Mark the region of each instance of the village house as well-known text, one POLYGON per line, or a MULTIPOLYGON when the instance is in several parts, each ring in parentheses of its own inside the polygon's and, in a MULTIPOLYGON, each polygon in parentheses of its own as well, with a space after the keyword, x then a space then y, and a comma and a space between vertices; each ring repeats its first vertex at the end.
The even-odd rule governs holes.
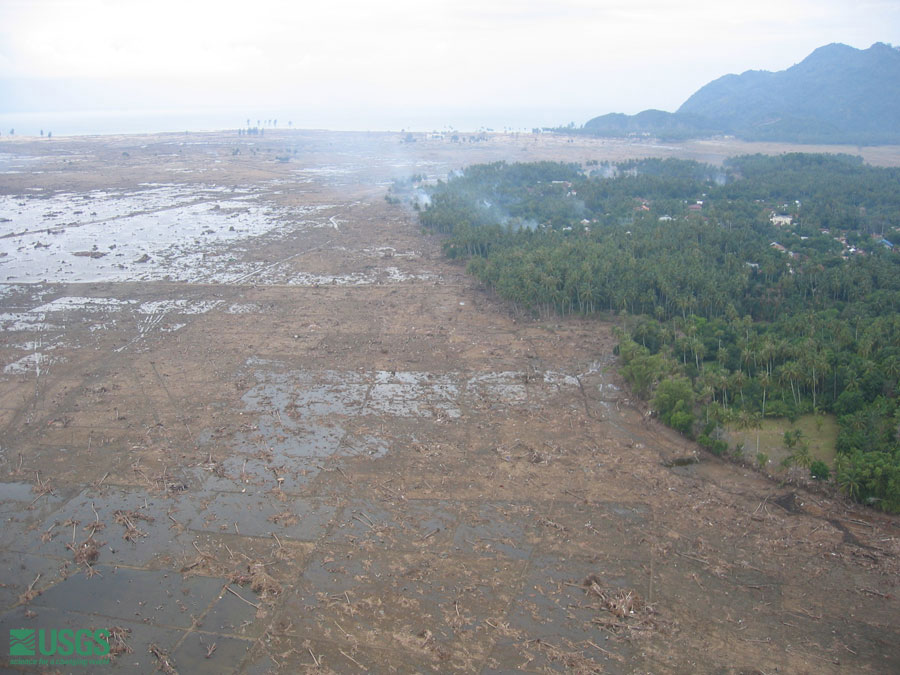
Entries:
POLYGON ((788 226, 792 224, 792 218, 790 215, 782 214, 777 214, 774 212, 772 212, 769 219, 772 224, 776 226, 788 226))

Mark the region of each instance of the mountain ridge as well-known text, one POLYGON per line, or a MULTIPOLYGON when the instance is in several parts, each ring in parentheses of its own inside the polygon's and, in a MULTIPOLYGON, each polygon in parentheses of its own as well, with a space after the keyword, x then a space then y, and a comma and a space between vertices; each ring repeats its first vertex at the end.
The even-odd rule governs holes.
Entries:
POLYGON ((694 93, 673 113, 649 109, 635 115, 607 114, 589 120, 582 129, 584 133, 605 136, 652 135, 668 138, 682 138, 732 134, 744 140, 864 144, 900 143, 900 49, 884 43, 876 43, 864 51, 838 42, 817 48, 800 62, 782 71, 749 70, 739 74, 727 74, 708 83, 694 93))

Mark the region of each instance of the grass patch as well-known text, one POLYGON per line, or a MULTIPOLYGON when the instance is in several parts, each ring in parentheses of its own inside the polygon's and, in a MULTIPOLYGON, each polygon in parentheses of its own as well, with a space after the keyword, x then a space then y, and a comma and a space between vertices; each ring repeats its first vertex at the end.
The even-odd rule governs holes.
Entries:
POLYGON ((784 432, 799 430, 801 434, 799 443, 808 443, 811 459, 823 461, 829 468, 833 467, 836 453, 835 447, 839 428, 835 416, 828 414, 822 415, 809 414, 801 416, 793 425, 787 418, 768 418, 762 421, 760 429, 737 429, 731 425, 726 427, 726 439, 731 449, 743 443, 743 459, 754 462, 758 452, 768 455, 767 470, 775 472, 784 470, 780 463, 794 451, 784 446, 784 432))

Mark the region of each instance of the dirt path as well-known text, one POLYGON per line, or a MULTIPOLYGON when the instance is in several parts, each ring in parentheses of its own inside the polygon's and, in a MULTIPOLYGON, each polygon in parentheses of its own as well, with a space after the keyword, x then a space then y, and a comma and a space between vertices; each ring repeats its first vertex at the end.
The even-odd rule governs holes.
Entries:
MULTIPOLYGON (((222 134, 6 142, 0 146, 0 254, 0 467, 0 603, 0 629, 115 629, 113 671, 150 672, 169 663, 181 673, 507 671, 646 672, 891 672, 900 668, 897 589, 900 530, 895 519, 777 484, 707 456, 698 465, 665 466, 696 451, 692 444, 641 416, 614 375, 611 326, 598 321, 545 322, 514 317, 440 256, 439 242, 420 233, 410 214, 383 201, 391 177, 423 172, 436 177, 472 162, 548 158, 577 161, 653 154, 652 147, 522 136, 461 145, 438 139, 406 144, 396 135, 295 132, 250 140, 222 134)), ((703 148, 681 147, 666 152, 698 155, 703 148)), ((60 672, 88 672, 85 666, 60 666, 60 672)))

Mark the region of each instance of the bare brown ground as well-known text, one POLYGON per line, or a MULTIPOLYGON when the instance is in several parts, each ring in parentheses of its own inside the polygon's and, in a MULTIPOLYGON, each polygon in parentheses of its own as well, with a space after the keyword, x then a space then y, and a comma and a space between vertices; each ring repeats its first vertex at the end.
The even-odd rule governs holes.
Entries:
MULTIPOLYGON (((0 193, 24 196, 30 187, 78 193, 99 188, 137 189, 141 183, 269 185, 261 199, 274 206, 326 205, 317 228, 272 233, 235 244, 233 257, 254 272, 231 284, 165 281, 17 284, 0 297, 0 312, 19 314, 62 298, 101 298, 121 301, 104 317, 77 308, 41 316, 41 327, 7 324, 0 356, 7 365, 52 342, 49 359, 0 374, 0 508, 3 514, 0 635, 8 628, 117 627, 115 670, 138 673, 170 666, 182 672, 482 672, 885 673, 900 670, 898 521, 823 494, 774 483, 751 471, 702 454, 693 444, 644 417, 615 376, 611 323, 595 320, 541 321, 515 315, 440 256, 439 241, 419 232, 412 215, 383 201, 390 177, 422 172, 437 176, 477 161, 545 159, 583 160, 668 155, 718 161, 732 153, 794 149, 716 141, 661 147, 558 137, 504 136, 465 146, 431 139, 402 145, 396 135, 295 132, 249 140, 226 134, 4 141, 0 151, 37 156, 28 172, 2 175, 0 193), (152 326, 133 307, 171 298, 219 303, 203 312, 172 311, 152 326), (672 459, 698 454, 701 463, 668 468, 672 459), (273 159, 291 149, 289 163, 273 159)), ((862 148, 871 162, 897 165, 897 148, 862 148)))

